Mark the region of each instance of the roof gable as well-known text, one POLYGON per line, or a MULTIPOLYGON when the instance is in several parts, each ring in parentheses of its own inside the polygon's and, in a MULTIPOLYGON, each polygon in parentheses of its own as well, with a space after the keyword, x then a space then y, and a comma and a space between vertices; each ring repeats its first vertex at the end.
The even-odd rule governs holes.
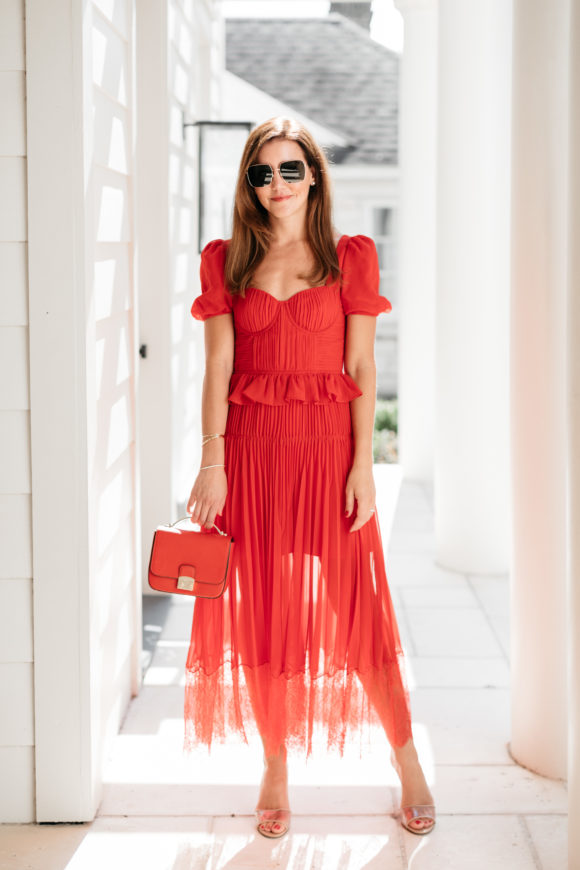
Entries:
POLYGON ((366 30, 338 13, 332 13, 324 18, 231 18, 225 20, 226 36, 226 66, 228 70, 321 124, 342 134, 349 144, 345 148, 330 147, 325 150, 335 164, 396 164, 398 156, 398 97, 399 55, 372 39, 366 30))

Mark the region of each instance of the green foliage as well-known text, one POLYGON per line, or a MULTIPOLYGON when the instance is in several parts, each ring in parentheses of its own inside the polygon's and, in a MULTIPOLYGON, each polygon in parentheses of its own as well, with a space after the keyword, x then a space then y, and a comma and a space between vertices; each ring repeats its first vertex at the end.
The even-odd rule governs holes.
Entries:
POLYGON ((397 435, 398 411, 397 397, 393 399, 377 399, 376 401, 373 437, 373 462, 378 463, 398 463, 397 435))
POLYGON ((398 400, 396 399, 377 399, 375 413, 375 429, 378 430, 388 429, 396 433, 398 431, 397 427, 398 421, 398 400))

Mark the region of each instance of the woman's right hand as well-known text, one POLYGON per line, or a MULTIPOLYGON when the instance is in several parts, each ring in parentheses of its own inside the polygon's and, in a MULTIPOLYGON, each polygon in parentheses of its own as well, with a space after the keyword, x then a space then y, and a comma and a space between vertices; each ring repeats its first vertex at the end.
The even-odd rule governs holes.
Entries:
POLYGON ((191 515, 191 521, 211 528, 215 520, 216 514, 220 514, 223 509, 227 493, 227 477, 224 468, 220 467, 203 469, 199 471, 191 492, 186 509, 191 515))

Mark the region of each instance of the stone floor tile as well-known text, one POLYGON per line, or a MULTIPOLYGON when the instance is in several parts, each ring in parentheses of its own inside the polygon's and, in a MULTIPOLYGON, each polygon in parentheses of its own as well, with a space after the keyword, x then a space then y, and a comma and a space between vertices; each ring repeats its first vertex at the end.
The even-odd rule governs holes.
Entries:
POLYGON ((415 654, 416 650, 415 649, 414 641, 404 607, 395 605, 395 615, 402 645, 405 655, 408 656, 415 654))
POLYGON ((538 870, 527 836, 516 816, 454 815, 438 815, 436 825, 431 834, 421 837, 404 831, 404 837, 408 866, 414 870, 538 870))
POLYGON ((216 845, 221 844, 223 848, 222 857, 228 861, 215 867, 254 867, 258 868, 281 867, 291 870, 382 870, 387 866, 391 870, 401 870, 405 867, 401 853, 400 836, 396 820, 389 815, 378 816, 302 815, 293 814, 289 834, 278 840, 268 840, 255 831, 255 819, 229 818, 215 818, 213 836, 216 845))
POLYGON ((437 765, 432 789, 439 810, 443 813, 508 815, 513 814, 561 814, 567 812, 567 794, 565 785, 560 781, 544 778, 513 763, 509 765, 437 765))
POLYGON ((85 825, 75 824, 42 825, 30 824, 0 824, 0 867, 4 870, 62 870, 69 866, 69 862, 84 840, 90 827, 89 822, 85 825))
POLYGON ((567 867, 568 835, 568 819, 566 815, 525 815, 525 823, 530 833, 534 849, 538 856, 542 870, 563 870, 567 867))
POLYGON ((510 592, 509 575, 504 574, 502 575, 469 575, 467 577, 469 584, 481 605, 487 613, 499 613, 503 614, 510 611, 510 592))
POLYGON ((484 614, 479 609, 469 608, 460 608, 432 609, 413 607, 406 607, 405 613, 414 643, 414 654, 422 656, 434 655, 457 656, 480 656, 489 657, 502 655, 502 649, 484 614))
MULTIPOLYGON (((103 799, 98 809, 98 816, 176 816, 184 814, 213 816, 222 815, 247 815, 253 813, 259 794, 258 783, 234 785, 207 783, 190 783, 116 784, 105 788, 103 799)), ((333 785, 303 786, 289 783, 289 796, 291 809, 300 814, 344 815, 387 814, 394 810, 393 788, 385 784, 381 786, 352 784, 339 787, 333 785)))
POLYGON ((168 611, 166 623, 163 628, 162 638, 167 641, 182 641, 190 639, 193 616, 194 603, 193 599, 186 596, 174 595, 175 605, 168 611))
POLYGON ((497 639, 498 643, 501 647, 507 662, 510 662, 511 652, 511 627, 509 614, 492 613, 487 615, 487 618, 491 628, 497 639))
POLYGON ((510 733, 510 697, 508 689, 433 689, 423 688, 414 690, 411 702, 414 721, 423 723, 430 735, 436 764, 468 765, 489 764, 508 764, 513 763, 507 749, 510 733))
POLYGON ((397 590, 405 607, 450 608, 460 607, 479 608, 479 602, 467 584, 456 586, 439 586, 432 583, 421 586, 402 586, 397 590))
POLYGON ((392 554, 423 554, 428 555, 434 552, 436 548, 436 543, 435 536, 432 530, 418 531, 418 532, 413 529, 397 529, 393 528, 389 543, 389 552, 392 554))
POLYGON ((504 652, 505 657, 509 662, 510 654, 510 587, 508 575, 501 575, 481 576, 469 575, 467 579, 470 586, 500 643, 504 652))
POLYGON ((468 587, 467 576, 461 573, 448 570, 436 565, 431 552, 426 553, 416 552, 400 552, 389 549, 386 560, 387 572, 390 582, 397 586, 458 586, 468 587))
POLYGON ((141 870, 156 870, 167 867, 177 870, 205 870, 206 865, 199 862, 205 848, 210 841, 211 819, 184 816, 180 818, 98 818, 87 824, 43 826, 30 825, 16 826, 0 826, 0 866, 5 870, 117 870, 137 867, 141 870), (187 863, 177 863, 180 855, 192 859, 187 863))
POLYGON ((169 720, 183 719, 184 692, 182 687, 175 685, 144 685, 139 694, 131 703, 121 727, 121 734, 135 734, 150 735, 161 734, 163 723, 169 720))
POLYGON ((510 673, 509 666, 504 657, 472 657, 468 658, 441 656, 412 656, 407 658, 407 669, 414 687, 463 688, 510 688, 510 673))
POLYGON ((392 539, 395 543, 400 535, 410 535, 414 533, 419 535, 432 532, 433 530, 433 518, 431 513, 426 505, 419 509, 414 508, 408 509, 404 509, 399 503, 394 515, 391 533, 392 539))
POLYGON ((143 686, 185 686, 185 670, 189 641, 185 640, 160 640, 157 644, 151 658, 150 664, 144 676, 143 686))
POLYGON ((250 814, 255 805, 257 789, 255 785, 226 785, 209 782, 203 784, 195 783, 118 783, 106 787, 98 812, 98 816, 157 816, 202 815, 209 816, 225 814, 250 814))

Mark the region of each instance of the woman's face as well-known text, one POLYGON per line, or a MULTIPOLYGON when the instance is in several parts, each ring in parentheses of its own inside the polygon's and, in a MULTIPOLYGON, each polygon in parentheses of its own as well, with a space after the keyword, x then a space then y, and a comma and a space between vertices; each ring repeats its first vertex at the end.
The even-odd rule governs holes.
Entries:
POLYGON ((315 180, 314 173, 307 164, 305 155, 300 145, 295 140, 281 139, 273 139, 262 146, 254 162, 268 164, 275 170, 271 183, 262 187, 254 188, 255 193, 262 206, 268 211, 272 218, 281 219, 302 211, 306 213, 311 182, 315 180), (278 170, 279 164, 284 161, 301 159, 306 165, 305 177, 300 182, 287 182, 282 179, 278 170))

